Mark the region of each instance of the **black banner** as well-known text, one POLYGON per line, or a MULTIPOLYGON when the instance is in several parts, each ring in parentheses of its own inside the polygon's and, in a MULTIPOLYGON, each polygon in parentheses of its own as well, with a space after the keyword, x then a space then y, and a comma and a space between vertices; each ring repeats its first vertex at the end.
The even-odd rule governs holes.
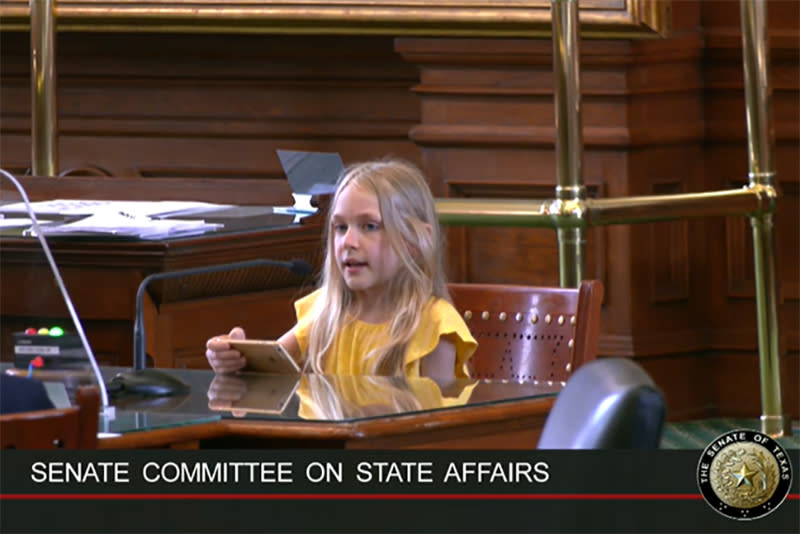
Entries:
MULTIPOLYGON (((701 451, 687 450, 631 451, 352 451, 326 450, 213 450, 191 451, 139 450, 131 451, 0 451, 0 530, 4 532, 239 532, 302 531, 347 532, 370 531, 393 532, 668 532, 672 531, 745 532, 800 532, 799 476, 793 478, 788 497, 768 514, 755 520, 734 520, 719 513, 705 501, 696 481, 701 451)), ((800 451, 788 451, 792 465, 800 465, 800 451)))

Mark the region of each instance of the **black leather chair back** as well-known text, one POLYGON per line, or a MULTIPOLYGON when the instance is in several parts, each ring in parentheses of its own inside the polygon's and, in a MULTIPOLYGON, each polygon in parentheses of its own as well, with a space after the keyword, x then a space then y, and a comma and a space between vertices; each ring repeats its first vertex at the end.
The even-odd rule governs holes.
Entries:
POLYGON ((538 445, 539 449, 633 449, 658 448, 666 415, 666 407, 663 395, 643 369, 632 360, 625 358, 599 359, 588 363, 576 371, 557 398, 544 426, 538 445))

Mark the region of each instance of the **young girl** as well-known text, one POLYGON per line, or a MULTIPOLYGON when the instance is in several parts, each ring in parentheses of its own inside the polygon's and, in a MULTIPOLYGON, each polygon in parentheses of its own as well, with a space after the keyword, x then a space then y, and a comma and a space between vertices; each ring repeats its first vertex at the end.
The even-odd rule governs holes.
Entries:
MULTIPOLYGON (((420 170, 408 163, 398 160, 381 160, 354 165, 346 169, 339 181, 329 214, 326 235, 327 249, 319 289, 295 302, 298 323, 278 340, 295 359, 313 372, 336 375, 359 375, 424 376, 443 380, 468 376, 466 363, 478 344, 451 303, 446 284, 442 238, 431 192, 420 170)), ((236 327, 228 335, 211 338, 207 343, 207 359, 217 373, 234 373, 246 365, 245 358, 228 344, 228 338, 244 338, 243 329, 236 327)))

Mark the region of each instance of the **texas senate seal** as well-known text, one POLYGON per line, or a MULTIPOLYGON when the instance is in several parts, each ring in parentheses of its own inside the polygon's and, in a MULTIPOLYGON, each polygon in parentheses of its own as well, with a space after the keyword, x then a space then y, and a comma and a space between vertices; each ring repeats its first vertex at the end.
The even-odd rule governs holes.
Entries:
POLYGON ((765 434, 752 429, 738 429, 719 436, 705 448, 698 463, 697 474, 698 486, 707 503, 721 514, 739 520, 753 520, 764 516, 775 510, 785 499, 789 492, 792 479, 792 467, 785 449, 776 441, 765 434))

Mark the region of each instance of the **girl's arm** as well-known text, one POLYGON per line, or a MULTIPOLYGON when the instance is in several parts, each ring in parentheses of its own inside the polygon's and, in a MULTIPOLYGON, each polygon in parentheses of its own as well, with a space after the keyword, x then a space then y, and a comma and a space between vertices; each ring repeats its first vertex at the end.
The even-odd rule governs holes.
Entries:
POLYGON ((451 336, 441 336, 438 344, 434 350, 422 358, 420 362, 420 375, 426 377, 431 378, 437 381, 445 382, 455 379, 456 346, 454 342, 447 338, 451 336))

